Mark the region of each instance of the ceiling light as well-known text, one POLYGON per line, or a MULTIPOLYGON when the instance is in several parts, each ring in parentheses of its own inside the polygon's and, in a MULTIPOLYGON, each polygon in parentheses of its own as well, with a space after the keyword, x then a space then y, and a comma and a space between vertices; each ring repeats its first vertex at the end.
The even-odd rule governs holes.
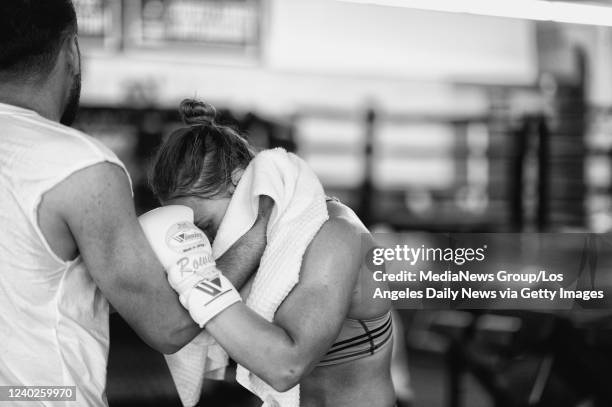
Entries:
POLYGON ((590 4, 581 4, 569 2, 534 0, 337 0, 343 2, 389 6, 424 10, 509 18, 590 25, 607 26, 612 26, 612 7, 590 4))

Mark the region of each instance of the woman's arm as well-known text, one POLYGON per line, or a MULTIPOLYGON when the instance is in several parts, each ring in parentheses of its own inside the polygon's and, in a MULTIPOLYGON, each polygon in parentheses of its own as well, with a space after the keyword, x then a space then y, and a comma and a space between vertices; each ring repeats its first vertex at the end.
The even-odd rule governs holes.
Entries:
POLYGON ((241 303, 235 304, 214 318, 206 325, 206 329, 234 359, 268 383, 278 391, 285 391, 296 385, 305 374, 309 373, 331 346, 339 333, 342 323, 346 317, 361 265, 361 231, 347 221, 332 219, 325 223, 313 240, 306 252, 302 264, 300 281, 281 305, 275 316, 274 323, 270 323, 241 303))
POLYGON ((259 265, 261 257, 265 249, 267 241, 266 229, 275 202, 268 196, 262 195, 259 198, 258 214, 254 224, 249 231, 234 243, 216 262, 217 267, 239 291, 247 283, 259 265))

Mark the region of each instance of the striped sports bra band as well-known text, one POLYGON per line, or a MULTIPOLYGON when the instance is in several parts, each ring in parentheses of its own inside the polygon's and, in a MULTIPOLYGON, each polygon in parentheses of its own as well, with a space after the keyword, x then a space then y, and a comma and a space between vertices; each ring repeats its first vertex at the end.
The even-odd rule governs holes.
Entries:
POLYGON ((391 312, 388 312, 380 317, 368 320, 350 319, 345 320, 344 324, 337 341, 332 346, 324 357, 316 366, 329 366, 344 363, 366 357, 374 354, 384 347, 387 343, 391 342, 393 327, 391 312), (356 335, 356 331, 362 331, 356 335))

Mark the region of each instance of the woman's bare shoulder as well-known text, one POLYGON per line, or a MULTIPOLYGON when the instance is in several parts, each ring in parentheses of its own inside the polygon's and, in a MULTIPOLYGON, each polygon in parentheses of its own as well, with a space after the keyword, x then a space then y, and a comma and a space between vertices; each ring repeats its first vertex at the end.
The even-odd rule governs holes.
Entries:
POLYGON ((334 200, 327 203, 329 218, 328 222, 333 230, 337 233, 362 234, 369 234, 368 230, 351 208, 340 202, 334 200))
POLYGON ((314 252, 332 254, 335 256, 354 256, 358 254, 362 251, 364 244, 368 245, 371 240, 371 237, 367 229, 352 210, 345 205, 336 201, 330 201, 328 204, 329 219, 325 222, 313 240, 311 247, 314 252))

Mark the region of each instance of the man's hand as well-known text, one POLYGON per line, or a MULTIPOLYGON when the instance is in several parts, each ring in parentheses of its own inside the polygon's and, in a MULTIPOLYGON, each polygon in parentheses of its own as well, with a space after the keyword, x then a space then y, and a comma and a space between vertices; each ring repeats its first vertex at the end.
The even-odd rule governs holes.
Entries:
POLYGON ((241 289, 258 267, 267 243, 267 228, 274 206, 274 201, 269 196, 261 195, 259 201, 258 215, 254 224, 249 231, 245 234, 220 257, 217 261, 218 267, 237 289, 241 289))

